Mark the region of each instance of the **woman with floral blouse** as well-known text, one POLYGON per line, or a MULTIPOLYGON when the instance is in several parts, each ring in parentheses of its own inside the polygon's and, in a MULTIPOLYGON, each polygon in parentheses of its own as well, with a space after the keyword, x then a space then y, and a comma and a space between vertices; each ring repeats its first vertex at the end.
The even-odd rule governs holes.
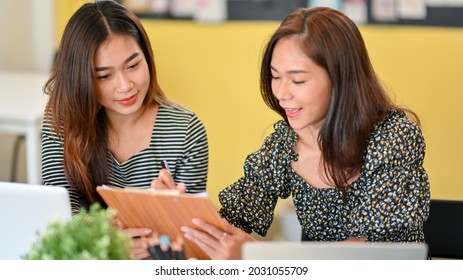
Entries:
POLYGON ((298 218, 303 230, 304 240, 323 241, 424 242, 423 225, 428 216, 430 196, 429 180, 423 167, 425 144, 416 114, 393 103, 382 86, 371 65, 363 39, 356 25, 341 12, 328 8, 299 9, 285 18, 266 46, 261 65, 261 92, 265 103, 283 118, 274 125, 275 131, 269 135, 260 149, 247 157, 244 166, 244 176, 221 192, 218 197, 222 206, 220 210, 226 225, 226 233, 198 219, 192 221, 198 228, 182 227, 186 238, 193 241, 214 259, 239 259, 243 242, 254 240, 248 233, 255 232, 260 235, 265 235, 271 224, 278 199, 292 197, 298 218))

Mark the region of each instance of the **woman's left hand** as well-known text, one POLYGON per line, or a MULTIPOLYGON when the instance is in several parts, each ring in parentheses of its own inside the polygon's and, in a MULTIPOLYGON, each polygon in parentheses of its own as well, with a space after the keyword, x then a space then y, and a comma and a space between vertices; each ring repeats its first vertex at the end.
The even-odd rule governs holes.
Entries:
POLYGON ((150 255, 147 249, 146 241, 145 237, 153 232, 152 231, 152 230, 148 228, 126 228, 122 230, 127 233, 131 237, 132 247, 130 254, 131 258, 137 260, 146 259, 150 259, 150 255))
POLYGON ((194 242, 212 259, 218 260, 233 259, 241 259, 241 246, 248 241, 255 241, 254 238, 240 229, 231 225, 224 218, 225 231, 218 228, 199 219, 193 219, 192 222, 200 229, 198 230, 184 225, 181 229, 184 233, 184 237, 194 242))
POLYGON ((123 230, 127 234, 131 237, 131 248, 130 257, 137 260, 150 258, 150 255, 147 249, 146 242, 144 237, 151 234, 152 230, 149 228, 125 228, 121 221, 115 216, 113 221, 114 225, 123 230))

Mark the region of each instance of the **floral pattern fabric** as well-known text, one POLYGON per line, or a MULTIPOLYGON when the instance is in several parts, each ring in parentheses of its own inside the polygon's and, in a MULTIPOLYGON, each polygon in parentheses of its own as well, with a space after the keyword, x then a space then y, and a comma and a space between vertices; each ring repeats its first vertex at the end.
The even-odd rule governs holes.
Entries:
POLYGON ((428 176, 423 167, 425 152, 425 144, 420 128, 406 117, 405 113, 391 110, 386 119, 375 125, 364 153, 360 176, 346 188, 347 199, 337 188, 316 189, 306 182, 291 168, 291 161, 298 160, 298 156, 293 150, 298 136, 283 120, 274 124, 275 131, 266 138, 262 147, 247 157, 244 166, 244 176, 234 183, 220 192, 219 199, 222 205, 219 213, 231 223, 249 233, 253 231, 264 237, 273 220, 275 207, 278 199, 292 197, 298 219, 308 239, 320 241, 340 241, 352 237, 366 237, 368 241, 401 241, 424 242, 423 223, 427 218, 429 212, 430 190, 428 176))

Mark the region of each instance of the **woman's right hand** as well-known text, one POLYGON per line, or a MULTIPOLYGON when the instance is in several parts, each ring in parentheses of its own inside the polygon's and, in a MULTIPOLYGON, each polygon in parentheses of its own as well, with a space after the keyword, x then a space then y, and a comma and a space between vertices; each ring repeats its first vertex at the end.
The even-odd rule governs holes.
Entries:
POLYGON ((250 241, 256 241, 253 237, 240 229, 231 225, 223 218, 225 229, 224 231, 200 219, 193 219, 192 222, 199 230, 188 226, 184 226, 180 229, 184 232, 184 237, 194 242, 213 260, 241 259, 241 248, 244 243, 250 241))
POLYGON ((178 190, 182 193, 186 193, 186 185, 183 183, 175 184, 175 182, 167 169, 163 168, 164 169, 161 169, 159 173, 158 178, 151 181, 151 188, 156 189, 167 189, 178 190))

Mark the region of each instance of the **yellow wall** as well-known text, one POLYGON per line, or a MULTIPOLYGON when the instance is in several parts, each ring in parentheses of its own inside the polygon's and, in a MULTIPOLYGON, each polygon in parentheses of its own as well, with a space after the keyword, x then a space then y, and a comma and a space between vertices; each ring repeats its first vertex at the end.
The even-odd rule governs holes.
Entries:
MULTIPOLYGON (((266 39, 277 26, 278 22, 229 22, 217 24, 202 24, 186 21, 143 20, 154 49, 160 84, 170 98, 196 112, 206 125, 210 144, 210 163, 208 187, 211 196, 215 199, 219 190, 238 179, 242 174, 242 164, 247 154, 256 150, 270 131, 277 116, 265 107, 260 97, 258 81, 260 54, 266 39)), ((463 173, 462 163, 463 151, 459 146, 463 135, 463 127, 458 115, 463 111, 463 29, 418 27, 362 26, 361 31, 365 39, 373 63, 380 77, 400 104, 406 104, 420 115, 427 146, 425 165, 430 177, 432 198, 463 199, 463 195, 459 175, 463 173)), ((57 41, 67 20, 74 10, 80 5, 79 1, 57 1, 57 41)))

